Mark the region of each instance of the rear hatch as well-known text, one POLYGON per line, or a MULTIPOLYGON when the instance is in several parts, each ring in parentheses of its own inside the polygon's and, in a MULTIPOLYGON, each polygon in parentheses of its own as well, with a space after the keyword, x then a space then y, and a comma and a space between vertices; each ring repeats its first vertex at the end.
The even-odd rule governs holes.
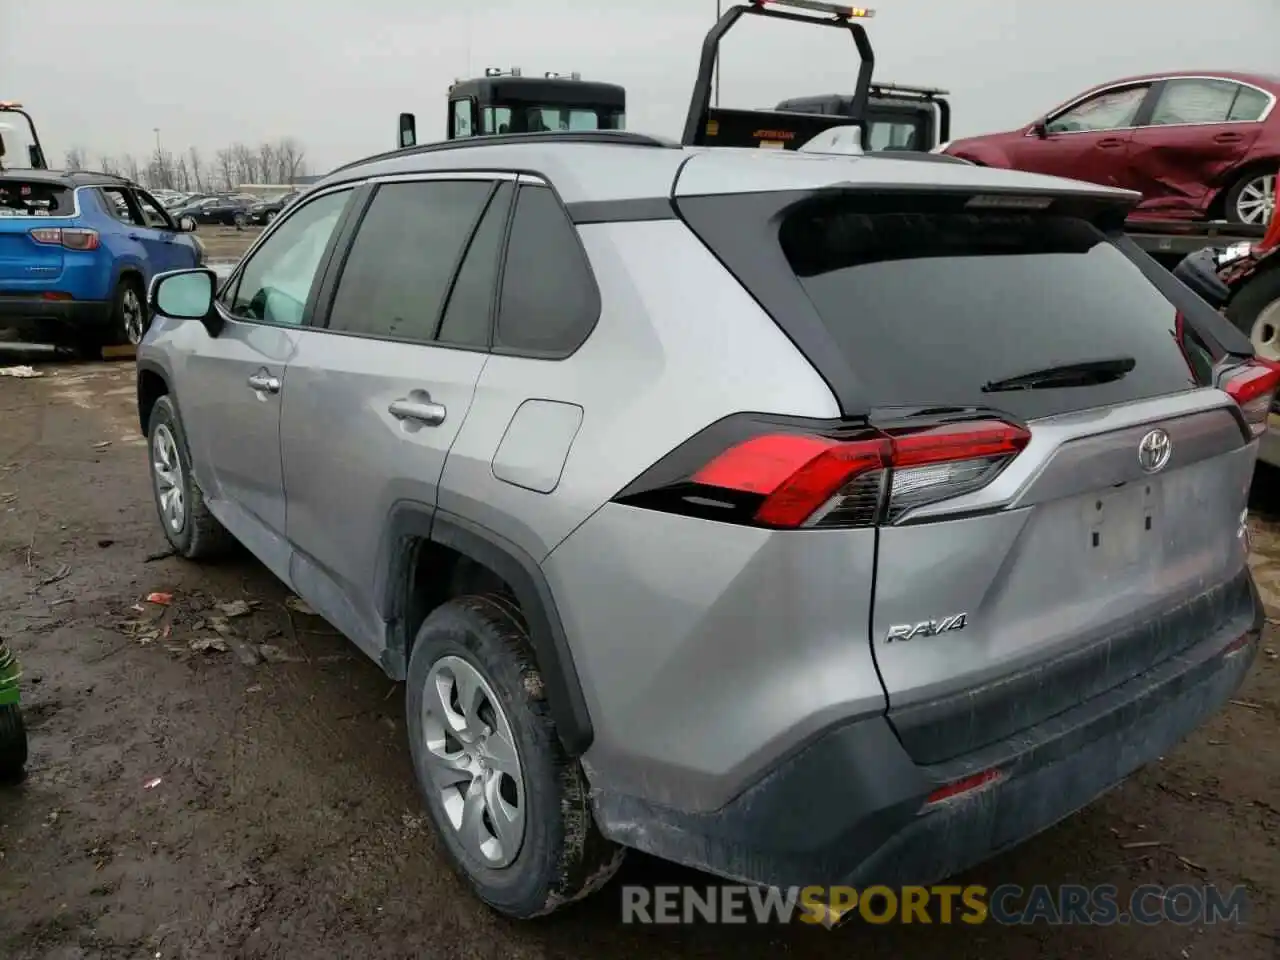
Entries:
MULTIPOLYGON (((824 517, 879 530, 870 641, 898 734, 917 762, 938 763, 997 741, 1122 683, 1216 632, 1249 628, 1253 613, 1242 524, 1256 452, 1251 427, 1230 395, 1209 385, 1215 363, 1240 364, 1222 346, 1248 351, 1221 318, 1128 248, 1113 230, 1123 223, 1125 197, 1049 179, 875 158, 742 157, 724 152, 693 157, 676 186, 676 206, 689 225, 766 308, 831 385, 848 420, 877 427, 877 445, 848 454, 872 464, 827 504, 824 517)), ((861 636, 868 624, 850 624, 850 634, 861 636)))
POLYGON ((0 292, 15 294, 42 288, 59 280, 62 274, 64 249, 60 241, 38 231, 58 228, 70 221, 66 219, 74 216, 74 194, 70 187, 40 179, 24 179, 20 177, 0 176, 0 292))

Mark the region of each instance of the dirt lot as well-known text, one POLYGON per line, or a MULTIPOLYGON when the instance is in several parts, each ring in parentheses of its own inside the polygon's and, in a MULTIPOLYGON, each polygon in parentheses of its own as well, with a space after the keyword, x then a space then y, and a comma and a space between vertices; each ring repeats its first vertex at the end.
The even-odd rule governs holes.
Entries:
MULTIPOLYGON (((982 884, 1245 884, 1251 909, 1245 926, 1070 928, 871 927, 854 923, 830 932, 817 928, 645 928, 620 926, 620 883, 708 883, 705 877, 634 855, 602 895, 543 921, 523 926, 499 920, 466 894, 447 868, 418 803, 405 747, 402 691, 315 617, 287 608, 282 587, 251 558, 202 569, 167 556, 150 499, 143 443, 134 418, 132 364, 40 365, 41 378, 0 381, 0 626, 25 662, 32 758, 26 783, 0 791, 0 958, 274 957, 623 958, 728 957, 976 957, 1280 958, 1280 670, 1273 633, 1240 699, 1173 753, 1069 821, 963 878, 982 884), (196 652, 191 643, 221 636, 228 649, 196 652), (168 606, 144 602, 152 592, 172 594, 168 606)), ((1280 617, 1280 534, 1259 518, 1257 565, 1269 599, 1280 617)), ((1257 486, 1280 489, 1280 477, 1267 473, 1257 486)))

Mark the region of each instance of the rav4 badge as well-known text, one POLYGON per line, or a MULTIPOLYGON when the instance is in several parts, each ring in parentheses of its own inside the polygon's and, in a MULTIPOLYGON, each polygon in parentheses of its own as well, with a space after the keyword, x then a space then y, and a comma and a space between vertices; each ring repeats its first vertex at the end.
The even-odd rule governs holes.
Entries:
POLYGON ((885 643, 899 642, 926 637, 934 637, 947 633, 964 629, 967 623, 967 613, 960 613, 933 620, 928 620, 913 624, 894 625, 890 627, 885 638, 885 643))

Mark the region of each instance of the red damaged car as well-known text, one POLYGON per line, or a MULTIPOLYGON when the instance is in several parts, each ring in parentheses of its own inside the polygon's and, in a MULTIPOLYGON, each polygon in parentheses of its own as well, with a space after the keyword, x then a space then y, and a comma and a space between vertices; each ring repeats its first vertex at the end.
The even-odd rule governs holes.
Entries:
POLYGON ((1220 219, 1256 225, 1267 225, 1275 207, 1276 177, 1280 164, 1280 111, 1275 109, 1280 90, 1280 76, 1224 72, 1149 75, 1114 81, 1082 93, 1019 130, 951 141, 942 151, 983 165, 1043 173, 1136 190, 1144 197, 1135 215, 1178 219, 1220 219))

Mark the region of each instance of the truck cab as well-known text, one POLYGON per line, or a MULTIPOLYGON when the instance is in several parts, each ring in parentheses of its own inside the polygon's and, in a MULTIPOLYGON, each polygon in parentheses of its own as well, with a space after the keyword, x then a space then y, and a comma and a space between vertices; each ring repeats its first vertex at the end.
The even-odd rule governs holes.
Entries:
MULTIPOLYGON (((872 82, 865 112, 867 138, 864 146, 867 151, 929 151, 950 139, 950 107, 948 90, 872 82)), ((775 109, 782 112, 853 118, 857 116, 855 98, 849 95, 830 94, 789 99, 779 103, 775 109)))
MULTIPOLYGON (((548 72, 541 76, 525 76, 519 67, 508 70, 489 68, 484 77, 457 81, 449 89, 445 137, 450 140, 481 136, 552 131, 625 130, 626 102, 625 89, 619 85, 582 79, 579 73, 564 74, 548 72)), ((413 114, 400 114, 400 147, 416 145, 416 121, 413 114)))

